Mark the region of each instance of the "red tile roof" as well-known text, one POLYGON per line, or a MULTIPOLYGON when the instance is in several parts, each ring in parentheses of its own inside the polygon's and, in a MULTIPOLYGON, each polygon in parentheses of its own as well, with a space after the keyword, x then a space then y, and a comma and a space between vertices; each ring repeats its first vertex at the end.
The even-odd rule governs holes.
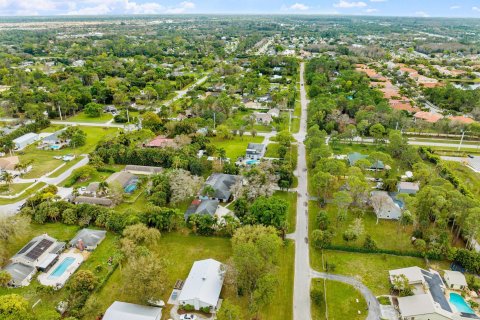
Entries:
POLYGON ((443 116, 439 114, 436 114, 428 112, 418 111, 420 112, 415 113, 414 117, 418 119, 420 119, 430 123, 435 123, 439 121, 439 120, 443 118, 443 116))
POLYGON ((165 136, 158 136, 152 140, 148 143, 145 145, 148 147, 165 147, 171 145, 173 141, 173 139, 169 139, 164 137, 165 136))
POLYGON ((464 124, 470 124, 475 122, 476 121, 471 118, 463 116, 451 116, 447 118, 452 122, 456 122, 464 124))

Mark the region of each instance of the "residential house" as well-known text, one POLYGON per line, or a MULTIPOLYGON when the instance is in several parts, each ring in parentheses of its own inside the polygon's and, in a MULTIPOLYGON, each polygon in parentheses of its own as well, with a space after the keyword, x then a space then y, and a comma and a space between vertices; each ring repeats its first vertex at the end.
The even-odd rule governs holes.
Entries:
POLYGON ((280 110, 277 108, 273 108, 269 110, 268 109, 267 114, 270 114, 272 118, 278 118, 280 115, 280 110))
POLYGON ((154 139, 144 145, 144 147, 157 148, 161 148, 170 147, 174 144, 174 140, 172 139, 170 139, 160 135, 160 136, 155 137, 154 139))
POLYGON ((219 206, 219 201, 217 200, 208 200, 210 199, 205 200, 195 199, 188 208, 184 215, 185 220, 187 221, 190 216, 195 214, 200 215, 204 215, 215 216, 218 208, 219 206))
POLYGON ((113 201, 110 199, 106 198, 102 198, 83 196, 78 196, 74 198, 72 202, 76 204, 83 204, 83 203, 99 205, 107 207, 109 207, 113 206, 113 201))
POLYGON ((382 191, 373 191, 371 193, 370 202, 378 219, 383 219, 396 220, 400 219, 402 213, 402 209, 400 204, 391 197, 388 192, 382 191))
POLYGON ((465 276, 461 272, 449 270, 444 270, 444 275, 443 277, 448 288, 458 290, 463 290, 467 288, 468 288, 468 284, 467 284, 465 276))
POLYGON ((120 171, 122 172, 116 172, 114 173, 106 179, 107 184, 111 186, 116 184, 121 186, 123 188, 122 189, 135 182, 138 178, 133 174, 129 172, 125 171, 120 171))
POLYGON ((65 247, 65 243, 59 242, 46 234, 44 234, 34 238, 11 258, 9 264, 3 269, 11 275, 12 279, 9 285, 15 287, 27 286, 37 271, 48 271, 57 261, 60 253, 65 247))
POLYGON ((6 266, 2 270, 9 273, 11 277, 11 281, 9 282, 9 286, 14 287, 23 287, 29 285, 33 277, 37 272, 36 268, 32 266, 26 265, 22 263, 11 263, 6 266))
POLYGON ((8 157, 0 158, 0 171, 14 171, 16 167, 17 164, 19 164, 19 157, 17 156, 11 156, 13 157, 8 157))
POLYGON ((266 125, 270 125, 273 120, 272 116, 268 113, 262 112, 255 112, 254 111, 253 116, 255 119, 256 123, 266 125))
POLYGON ((225 273, 225 268, 221 263, 213 259, 207 259, 205 260, 195 261, 179 295, 178 300, 181 305, 192 305, 196 311, 201 309, 199 308, 209 308, 212 310, 216 310, 223 284, 225 273))
POLYGON ((135 304, 127 303, 123 302, 115 301, 106 311, 102 319, 105 320, 144 320, 160 320, 162 315, 162 309, 157 307, 144 306, 135 304))
POLYGON ((249 143, 246 150, 246 159, 256 160, 260 160, 265 155, 266 149, 266 145, 257 143, 249 143))
POLYGON ((426 270, 415 266, 407 268, 393 270, 389 271, 390 281, 393 285, 395 281, 396 277, 402 276, 406 278, 408 282, 413 288, 413 296, 401 297, 395 298, 398 302, 398 310, 400 313, 400 319, 405 320, 442 320, 479 319, 475 314, 469 313, 470 314, 463 313, 452 307, 447 298, 445 293, 446 287, 439 273, 433 270, 426 270))
POLYGON ((227 202, 231 199, 232 195, 231 188, 237 181, 240 177, 236 175, 225 174, 221 173, 213 173, 206 181, 204 186, 199 198, 202 200, 212 199, 210 200, 218 200, 222 202, 227 202), (208 186, 213 189, 213 195, 204 194, 205 188, 208 186))
MULTIPOLYGON (((358 161, 362 159, 368 159, 369 157, 370 156, 366 155, 356 152, 347 155, 347 159, 350 166, 355 166, 357 162, 358 161)), ((369 169, 372 170, 384 170, 386 167, 382 161, 378 160, 371 165, 369 169)))
POLYGON ((448 119, 453 122, 459 124, 467 124, 465 125, 471 124, 475 122, 475 120, 469 117, 463 116, 452 116, 448 117, 448 119))
POLYGON ((124 171, 128 172, 135 175, 151 175, 161 173, 164 169, 160 167, 150 166, 131 165, 127 165, 124 171))
POLYGON ((47 136, 42 139, 42 143, 48 145, 59 145, 67 141, 63 141, 60 138, 61 134, 66 130, 65 128, 60 130, 59 130, 47 136))
POLYGON ((81 251, 85 250, 92 251, 96 249, 99 244, 103 241, 106 236, 106 230, 100 230, 86 229, 86 228, 79 231, 75 236, 69 243, 70 247, 75 247, 81 251))
POLYGON ((403 182, 399 182, 397 186, 397 192, 400 193, 411 194, 415 194, 419 191, 420 187, 420 184, 417 182, 407 182, 401 181, 403 182))
POLYGON ((415 121, 416 120, 422 120, 431 123, 435 123, 442 119, 443 117, 441 114, 428 112, 420 111, 414 114, 415 121))
POLYGON ((29 145, 39 140, 39 135, 35 133, 31 132, 17 138, 13 140, 13 142, 15 146, 15 150, 21 150, 28 146, 29 145))

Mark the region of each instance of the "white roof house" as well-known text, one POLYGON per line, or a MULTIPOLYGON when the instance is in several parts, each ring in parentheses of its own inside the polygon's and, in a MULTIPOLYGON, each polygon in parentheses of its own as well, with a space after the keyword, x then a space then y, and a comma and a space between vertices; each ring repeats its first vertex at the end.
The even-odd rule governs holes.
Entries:
POLYGON ((403 275, 408 279, 410 285, 416 284, 425 282, 424 281, 424 276, 421 271, 422 269, 416 266, 412 267, 404 268, 392 270, 389 271, 390 279, 391 279, 396 276, 403 275))
POLYGON ((179 303, 183 305, 193 305, 196 311, 202 308, 216 308, 222 288, 224 279, 224 269, 222 263, 219 262, 213 259, 207 259, 205 260, 195 261, 184 284, 178 299, 179 303))
POLYGON ((15 143, 15 148, 16 150, 20 150, 35 142, 39 140, 39 135, 35 133, 31 132, 17 138, 13 140, 14 145, 15 143))
POLYGON ((383 191, 372 191, 371 194, 370 202, 378 218, 379 219, 383 219, 396 220, 400 219, 402 212, 400 205, 396 202, 394 200, 387 192, 383 191))
POLYGON ((401 181, 403 182, 399 182, 397 186, 397 192, 400 193, 411 194, 415 194, 419 191, 420 187, 420 184, 417 182, 407 182, 401 181))
POLYGON ((132 320, 160 320, 162 312, 161 308, 146 306, 116 301, 107 309, 102 319, 105 320, 121 320, 125 319, 132 320))
POLYGON ((450 320, 452 316, 446 312, 436 305, 430 294, 420 294, 411 296, 398 298, 398 302, 399 310, 402 316, 402 319, 421 319, 450 320))
POLYGON ((468 286, 466 280, 465 275, 460 272, 456 271, 446 270, 444 272, 444 278, 446 283, 449 288, 454 289, 462 290, 466 288, 468 286))

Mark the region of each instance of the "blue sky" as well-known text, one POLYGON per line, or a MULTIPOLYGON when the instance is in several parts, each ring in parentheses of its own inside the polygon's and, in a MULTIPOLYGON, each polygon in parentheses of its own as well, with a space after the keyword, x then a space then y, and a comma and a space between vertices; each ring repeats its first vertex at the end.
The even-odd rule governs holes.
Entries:
POLYGON ((186 13, 271 14, 332 14, 398 16, 439 17, 480 17, 480 0, 297 0, 293 1, 279 0, 0 0, 0 16, 13 15, 94 15, 119 14, 177 14, 186 13))

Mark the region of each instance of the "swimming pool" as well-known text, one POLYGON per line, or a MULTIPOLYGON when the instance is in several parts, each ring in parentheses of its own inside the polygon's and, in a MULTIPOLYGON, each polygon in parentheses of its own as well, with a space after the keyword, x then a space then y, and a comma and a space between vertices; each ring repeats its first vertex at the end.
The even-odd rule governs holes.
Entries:
POLYGON ((63 275, 67 268, 74 263, 76 259, 72 257, 67 257, 61 262, 49 276, 49 278, 57 278, 63 275))
POLYGON ((244 162, 248 165, 255 165, 259 163, 259 160, 247 160, 244 162))
POLYGON ((52 145, 49 147, 53 150, 58 150, 62 147, 59 145, 52 145))
POLYGON ((134 192, 137 188, 137 184, 135 183, 133 183, 128 185, 124 188, 124 192, 126 193, 130 193, 134 192))
POLYGON ((450 293, 450 297, 449 301, 455 308, 459 313, 475 314, 475 313, 470 307, 466 301, 464 300, 462 296, 456 293, 450 293))

